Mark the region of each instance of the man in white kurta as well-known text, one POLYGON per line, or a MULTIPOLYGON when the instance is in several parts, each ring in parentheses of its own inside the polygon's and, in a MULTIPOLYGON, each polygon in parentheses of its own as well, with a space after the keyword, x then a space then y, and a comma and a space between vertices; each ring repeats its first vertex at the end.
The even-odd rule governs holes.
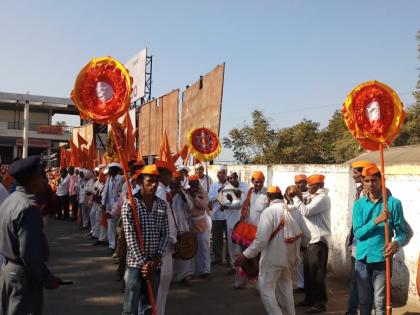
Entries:
MULTIPOLYGON (((241 210, 241 220, 257 227, 259 223, 261 214, 269 205, 267 197, 267 190, 264 186, 265 178, 264 174, 260 171, 254 171, 251 179, 253 187, 249 189, 241 210)), ((239 270, 237 270, 234 286, 236 288, 243 288, 247 286, 248 277, 239 270)))
POLYGON ((163 256, 161 269, 160 280, 156 302, 159 315, 165 315, 166 302, 173 273, 173 267, 172 250, 177 241, 177 233, 174 218, 170 210, 171 202, 172 202, 171 197, 169 184, 170 184, 172 177, 172 172, 167 168, 158 166, 160 182, 155 195, 166 202, 168 211, 169 235, 169 239, 166 251, 163 256))
POLYGON ((279 187, 277 193, 270 193, 270 206, 261 213, 260 220, 258 225, 256 237, 253 242, 238 258, 235 264, 241 265, 244 260, 254 258, 261 252, 259 275, 259 288, 261 299, 268 314, 271 315, 280 315, 284 313, 288 315, 295 315, 291 273, 289 266, 288 251, 284 236, 282 229, 284 222, 284 217, 285 207, 279 187), (270 238, 275 230, 278 230, 274 237, 270 240, 270 238))
MULTIPOLYGON (((110 163, 108 167, 108 177, 104 186, 102 194, 102 210, 104 210, 108 213, 111 213, 114 205, 118 200, 122 185, 122 176, 118 174, 121 167, 120 163, 110 163)), ((107 220, 108 228, 107 233, 109 244, 108 253, 113 254, 114 253, 116 244, 116 234, 117 218, 111 218, 107 220)))
MULTIPOLYGON (((172 197, 172 209, 178 229, 178 233, 190 231, 189 218, 188 213, 189 209, 188 202, 185 191, 182 188, 182 184, 180 170, 174 173, 172 181, 170 185, 172 197)), ((189 284, 188 277, 190 274, 190 269, 192 260, 173 259, 173 280, 183 285, 188 286, 189 284)))

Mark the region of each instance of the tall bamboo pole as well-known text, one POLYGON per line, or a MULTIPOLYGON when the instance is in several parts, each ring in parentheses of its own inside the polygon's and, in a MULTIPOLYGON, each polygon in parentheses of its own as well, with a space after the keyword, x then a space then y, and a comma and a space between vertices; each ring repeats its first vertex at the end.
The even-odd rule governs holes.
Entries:
MULTIPOLYGON (((387 256, 386 259, 386 315, 391 315, 392 311, 391 288, 391 256, 387 256)), ((388 213, 387 200, 387 191, 385 183, 385 176, 384 153, 384 148, 382 142, 379 146, 380 156, 381 172, 382 170, 381 181, 382 192, 383 204, 383 211, 388 213)), ((387 247, 390 241, 389 236, 389 227, 388 220, 384 220, 385 234, 385 246, 387 247)))

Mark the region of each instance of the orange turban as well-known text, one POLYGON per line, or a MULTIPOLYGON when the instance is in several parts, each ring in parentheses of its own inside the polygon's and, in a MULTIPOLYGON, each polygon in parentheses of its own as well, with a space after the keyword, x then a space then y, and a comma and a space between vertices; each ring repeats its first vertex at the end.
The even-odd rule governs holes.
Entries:
POLYGON ((267 189, 267 193, 281 193, 281 189, 277 186, 271 186, 267 189))
POLYGON ((305 180, 303 181, 307 181, 307 176, 304 174, 299 174, 294 176, 294 181, 296 182, 301 181, 305 180))
POLYGON ((370 161, 363 160, 361 161, 356 161, 351 164, 351 165, 353 169, 360 168, 364 168, 368 166, 374 165, 376 164, 370 161))
POLYGON ((371 165, 366 167, 365 167, 362 172, 362 176, 372 176, 378 174, 378 173, 381 174, 381 172, 377 166, 375 165, 371 165))
POLYGON ((260 171, 254 171, 252 174, 252 179, 257 180, 264 180, 265 178, 264 174, 260 171))
POLYGON ((188 181, 191 181, 189 182, 194 181, 199 181, 199 177, 196 175, 191 175, 189 176, 188 177, 188 181))
POLYGON ((307 180, 308 181, 308 185, 309 184, 313 185, 311 184, 323 183, 325 178, 325 176, 320 174, 312 174, 314 175, 310 175, 307 180))
POLYGON ((159 172, 156 165, 154 164, 152 165, 148 165, 143 168, 139 173, 141 174, 152 175, 158 176, 159 174, 159 172))

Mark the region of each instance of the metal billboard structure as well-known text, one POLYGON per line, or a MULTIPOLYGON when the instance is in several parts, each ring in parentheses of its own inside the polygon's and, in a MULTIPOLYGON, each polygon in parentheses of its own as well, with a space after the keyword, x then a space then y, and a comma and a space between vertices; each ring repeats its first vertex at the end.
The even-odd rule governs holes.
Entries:
POLYGON ((139 109, 138 119, 139 123, 139 143, 143 156, 149 156, 158 155, 160 146, 160 142, 165 129, 167 132, 171 152, 173 153, 177 152, 178 146, 179 124, 179 88, 173 91, 160 97, 142 105, 139 109))
POLYGON ((147 52, 147 48, 140 51, 128 61, 125 63, 125 67, 129 70, 130 75, 133 79, 133 91, 131 97, 131 102, 132 104, 141 99, 145 97, 146 75, 147 52))
POLYGON ((223 63, 205 75, 200 77, 200 79, 187 88, 183 93, 182 102, 181 131, 180 129, 180 146, 183 147, 186 143, 188 133, 193 129, 199 127, 204 127, 208 128, 220 136, 220 124, 222 104, 224 76, 225 64, 223 63))

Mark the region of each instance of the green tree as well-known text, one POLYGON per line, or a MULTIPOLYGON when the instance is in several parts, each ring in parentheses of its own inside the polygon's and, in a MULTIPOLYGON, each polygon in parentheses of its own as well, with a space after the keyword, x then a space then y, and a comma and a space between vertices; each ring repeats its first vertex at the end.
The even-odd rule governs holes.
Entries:
POLYGON ((330 163, 342 163, 357 156, 361 151, 360 147, 357 141, 351 134, 347 128, 344 122, 342 111, 340 110, 335 111, 326 128, 322 131, 321 136, 323 140, 323 144, 322 145, 324 157, 325 162, 330 163))
MULTIPOLYGON (((406 111, 407 113, 405 121, 400 133, 393 143, 393 145, 398 146, 420 144, 420 73, 419 73, 415 91, 413 93, 414 99, 415 97, 415 102, 412 106, 408 107, 406 111)), ((416 36, 418 43, 417 49, 418 53, 418 58, 420 61, 420 29, 416 36)))
POLYGON ((268 120, 261 111, 255 110, 252 114, 252 125, 247 124, 240 128, 235 128, 229 131, 228 137, 223 138, 223 145, 228 148, 232 149, 234 153, 234 158, 241 163, 272 163, 273 155, 273 149, 275 149, 275 145, 273 140, 275 135, 275 131, 268 120))
POLYGON ((56 120, 55 125, 60 126, 66 127, 67 126, 67 122, 65 121, 57 121, 56 120))

